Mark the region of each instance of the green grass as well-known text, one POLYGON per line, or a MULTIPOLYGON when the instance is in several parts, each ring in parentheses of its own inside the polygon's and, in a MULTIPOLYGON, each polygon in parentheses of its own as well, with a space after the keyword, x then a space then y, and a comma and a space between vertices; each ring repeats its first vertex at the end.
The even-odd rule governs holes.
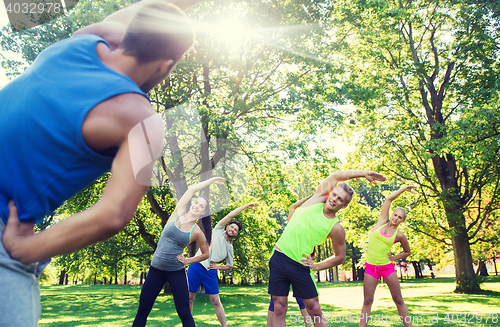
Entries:
MULTIPOLYGON (((453 293, 455 283, 453 278, 443 278, 416 280, 405 280, 401 285, 405 301, 414 320, 414 326, 500 326, 500 276, 491 276, 481 287, 485 290, 483 294, 467 295, 453 293), (491 318, 488 314, 496 314, 496 321, 491 318)), ((140 291, 140 286, 119 285, 77 285, 73 286, 53 286, 41 287, 43 314, 39 326, 131 326, 137 309, 140 291)), ((266 284, 258 286, 220 286, 221 300, 225 309, 228 325, 233 326, 265 326, 269 297, 266 284)), ((318 284, 320 292, 320 303, 330 326, 358 326, 356 318, 362 303, 362 282, 351 282, 338 284, 326 283, 318 284)), ((377 290, 372 314, 374 326, 403 326, 396 323, 397 311, 385 285, 380 285, 377 290), (387 322, 389 317, 393 319, 393 323, 387 322)), ((148 326, 181 326, 175 310, 172 296, 161 294, 157 299, 148 320, 148 326)), ((198 295, 195 301, 193 314, 197 326, 218 326, 219 324, 208 296, 198 295)), ((299 315, 297 304, 291 300, 287 317, 289 326, 304 326, 296 322, 299 315)))

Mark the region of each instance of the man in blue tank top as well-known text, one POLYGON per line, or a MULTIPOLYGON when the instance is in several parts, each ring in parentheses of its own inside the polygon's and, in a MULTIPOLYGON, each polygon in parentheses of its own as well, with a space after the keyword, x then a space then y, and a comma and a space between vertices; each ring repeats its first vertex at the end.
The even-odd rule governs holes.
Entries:
POLYGON ((27 70, 0 90, 0 153, 2 165, 0 172, 0 320, 0 326, 36 326, 41 313, 37 269, 37 263, 58 255, 72 252, 117 234, 130 220, 149 186, 138 183, 150 179, 154 159, 160 154, 164 138, 162 120, 153 109, 146 95, 149 90, 163 81, 194 42, 194 30, 182 10, 203 0, 145 0, 111 14, 101 22, 78 30, 69 38, 56 43, 44 50, 27 70), (59 222, 50 228, 35 234, 32 227, 66 200, 110 169, 112 173, 99 202, 94 206, 59 222), (141 156, 136 144, 145 144, 147 157, 141 156), (142 160, 141 170, 137 173, 137 162, 142 160), (130 131, 139 130, 139 134, 130 131))

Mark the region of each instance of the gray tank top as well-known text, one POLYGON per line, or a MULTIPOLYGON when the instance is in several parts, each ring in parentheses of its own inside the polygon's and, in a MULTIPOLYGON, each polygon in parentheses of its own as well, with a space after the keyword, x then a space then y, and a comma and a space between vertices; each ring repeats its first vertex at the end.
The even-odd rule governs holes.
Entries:
POLYGON ((182 254, 185 247, 190 243, 191 233, 196 225, 195 223, 189 232, 181 231, 176 225, 176 221, 182 217, 178 217, 175 221, 164 226, 157 248, 154 253, 151 264, 152 267, 164 271, 175 271, 183 269, 184 265, 178 261, 177 256, 178 254, 182 254))

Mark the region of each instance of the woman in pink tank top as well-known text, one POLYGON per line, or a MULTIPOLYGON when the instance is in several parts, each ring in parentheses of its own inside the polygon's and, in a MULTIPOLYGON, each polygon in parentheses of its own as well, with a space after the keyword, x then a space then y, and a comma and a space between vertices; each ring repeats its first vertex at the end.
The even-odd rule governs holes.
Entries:
POLYGON ((397 308, 399 316, 396 321, 401 322, 407 327, 412 326, 411 317, 402 296, 399 281, 394 266, 393 262, 408 257, 411 253, 407 239, 403 233, 398 230, 398 226, 405 221, 407 214, 404 208, 396 208, 391 216, 389 216, 390 207, 393 200, 406 191, 413 193, 414 186, 403 186, 399 190, 394 192, 386 198, 382 206, 379 220, 372 230, 369 237, 368 250, 365 266, 366 267, 363 285, 364 300, 361 313, 359 326, 364 327, 373 320, 370 316, 375 291, 380 277, 384 278, 390 291, 397 308), (390 251, 391 247, 396 242, 400 243, 404 251, 394 256, 390 251))

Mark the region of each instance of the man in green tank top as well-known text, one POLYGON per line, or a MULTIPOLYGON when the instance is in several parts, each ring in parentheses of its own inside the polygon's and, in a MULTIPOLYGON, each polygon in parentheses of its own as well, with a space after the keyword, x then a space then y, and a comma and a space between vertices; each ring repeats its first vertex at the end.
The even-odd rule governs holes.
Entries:
POLYGON ((345 232, 336 215, 338 211, 346 207, 350 201, 354 192, 350 186, 342 182, 350 179, 362 177, 373 183, 387 180, 384 176, 374 171, 352 170, 334 172, 320 184, 313 196, 302 205, 293 215, 276 245, 275 250, 269 262, 270 274, 268 293, 272 295, 274 302, 274 317, 273 326, 277 327, 286 326, 286 316, 290 283, 292 285, 294 296, 302 299, 315 326, 327 326, 327 322, 324 318, 319 304, 318 293, 314 280, 313 271, 323 270, 344 263, 346 250, 345 239, 345 232), (327 237, 331 238, 334 255, 318 263, 314 263, 310 255, 315 246, 325 241, 327 237))

